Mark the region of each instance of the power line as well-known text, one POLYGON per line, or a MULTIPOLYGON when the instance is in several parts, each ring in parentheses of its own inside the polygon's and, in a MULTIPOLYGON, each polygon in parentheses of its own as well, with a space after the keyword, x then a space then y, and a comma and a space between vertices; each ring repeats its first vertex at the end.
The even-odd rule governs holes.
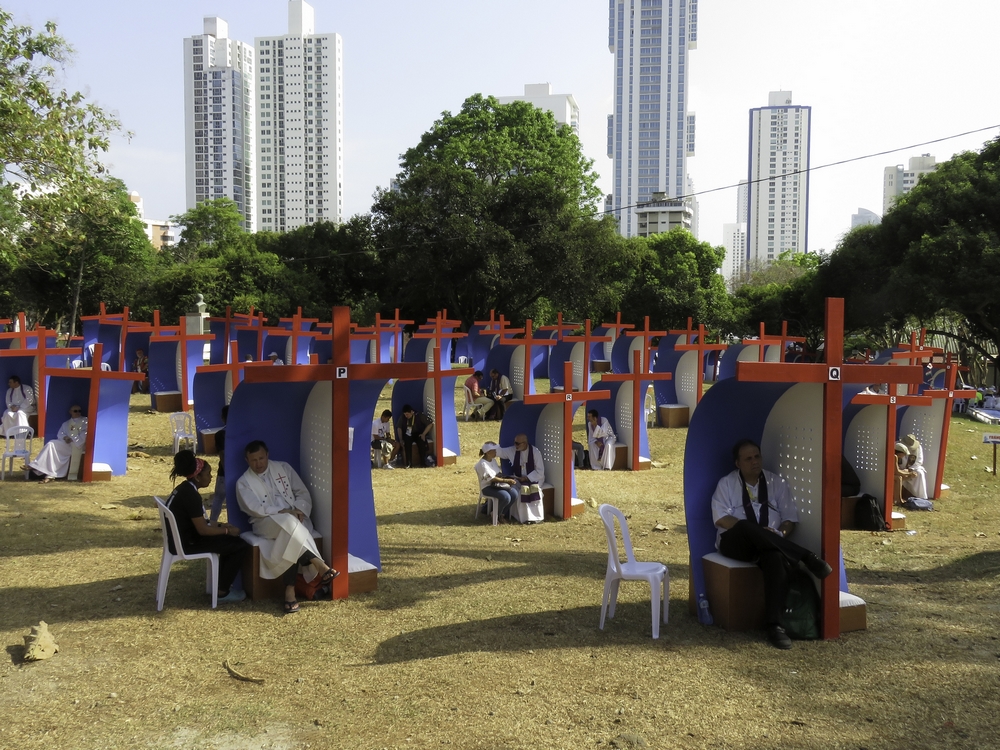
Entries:
MULTIPOLYGON (((668 199, 677 201, 740 187, 741 184, 751 185, 761 182, 769 182, 779 177, 788 177, 882 156, 935 144, 995 129, 1000 129, 1000 124, 998 124, 926 141, 919 143, 840 160, 768 177, 764 177, 743 183, 732 184, 708 189, 668 199)), ((367 250, 339 253, 335 256, 310 256, 299 258, 284 258, 284 262, 289 262, 356 255, 418 247, 427 244, 447 242, 462 239, 458 236, 449 238, 428 239, 420 242, 389 246, 367 250)), ((638 207, 645 204, 638 203, 602 211, 594 211, 594 215, 607 215, 638 207)), ((540 223, 522 225, 523 229, 540 226, 540 223)))

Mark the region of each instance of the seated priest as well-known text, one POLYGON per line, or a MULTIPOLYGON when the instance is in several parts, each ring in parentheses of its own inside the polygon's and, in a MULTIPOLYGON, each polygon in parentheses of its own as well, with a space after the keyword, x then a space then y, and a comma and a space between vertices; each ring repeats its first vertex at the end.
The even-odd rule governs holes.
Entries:
POLYGON ((300 566, 305 580, 310 581, 318 575, 324 585, 340 574, 324 562, 312 533, 312 500, 307 488, 293 468, 285 462, 270 461, 268 448, 264 441, 254 440, 245 447, 245 457, 249 467, 237 482, 236 490, 239 504, 249 517, 255 534, 265 540, 260 546, 260 576, 267 579, 282 578, 285 585, 284 612, 288 614, 300 611, 295 596, 295 581, 300 566))
POLYGON ((746 562, 755 562, 763 572, 765 606, 769 642, 778 649, 790 649, 792 645, 790 638, 780 623, 789 586, 789 572, 799 563, 820 580, 833 572, 831 566, 812 552, 789 540, 798 522, 797 508, 785 480, 780 476, 764 470, 759 446, 753 440, 745 439, 734 444, 732 453, 736 469, 719 480, 711 502, 713 519, 717 528, 716 548, 724 556, 746 562))
POLYGON ((36 458, 25 466, 30 472, 30 479, 39 479, 46 484, 56 478, 67 477, 76 480, 76 470, 85 447, 88 423, 87 418, 83 416, 82 408, 78 405, 74 405, 69 409, 70 418, 61 425, 56 439, 46 442, 36 458))
POLYGON ((926 471, 923 462, 923 452, 921 444, 915 435, 911 433, 903 437, 900 442, 908 448, 907 468, 911 473, 910 477, 903 481, 903 494, 908 497, 929 498, 926 471))
POLYGON ((598 410, 591 409, 587 411, 587 432, 589 451, 590 467, 595 470, 611 470, 614 465, 615 457, 616 437, 608 418, 600 416, 598 410))
POLYGON ((494 367, 490 372, 490 380, 485 389, 486 396, 494 402, 493 407, 485 414, 485 419, 502 420, 505 412, 506 404, 513 399, 513 390, 509 378, 502 374, 494 367))
POLYGON ((527 518, 527 523, 533 523, 544 520, 544 512, 542 504, 541 485, 544 481, 544 465, 541 452, 538 448, 530 445, 526 434, 515 435, 514 446, 497 449, 497 457, 509 461, 512 468, 511 475, 517 480, 519 495, 517 502, 519 509, 512 509, 512 515, 516 515, 520 518, 527 518), (517 513, 520 509, 525 513, 517 513))
POLYGON ((6 409, 3 414, 2 421, 2 427, 4 436, 10 428, 17 426, 28 426, 28 416, 36 413, 34 390, 29 386, 22 384, 20 377, 16 375, 10 375, 8 382, 8 388, 6 392, 6 409))

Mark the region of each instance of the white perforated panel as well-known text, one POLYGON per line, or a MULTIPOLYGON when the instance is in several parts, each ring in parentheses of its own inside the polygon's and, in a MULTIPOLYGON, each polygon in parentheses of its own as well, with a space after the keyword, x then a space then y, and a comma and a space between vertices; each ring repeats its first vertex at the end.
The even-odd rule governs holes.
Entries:
POLYGON ((608 333, 611 337, 609 341, 602 342, 602 347, 603 354, 602 359, 609 361, 611 360, 613 347, 617 336, 617 330, 612 330, 608 333))
MULTIPOLYGON (((820 550, 822 506, 822 386, 818 384, 798 384, 793 386, 777 400, 766 421, 761 444, 761 450, 765 468, 782 476, 788 484, 799 511, 799 526, 794 537, 798 543, 815 551, 820 550)), ((840 497, 830 499, 839 503, 840 497)))
POLYGON ((868 405, 859 411, 851 421, 847 430, 844 447, 844 456, 855 470, 861 482, 861 492, 870 494, 882 500, 884 494, 884 474, 886 466, 886 406, 878 405, 868 405))
POLYGON ((36 355, 32 360, 32 386, 34 391, 36 403, 36 405, 39 399, 39 395, 42 391, 40 390, 38 369, 39 363, 39 359, 36 355))
POLYGON ((183 377, 182 374, 183 370, 182 363, 183 349, 182 345, 179 341, 175 348, 175 371, 177 387, 178 392, 182 390, 183 377))
POLYGON ((226 372, 225 387, 225 403, 229 404, 231 401, 233 393, 233 379, 232 370, 226 372))
POLYGON ((637 448, 633 443, 633 394, 631 384, 624 384, 618 391, 615 401, 615 418, 618 428, 616 434, 616 443, 627 445, 630 464, 633 458, 633 451, 637 448))
MULTIPOLYGON (((300 436, 300 461, 299 474, 309 490, 313 501, 312 521, 316 529, 323 534, 322 549, 325 560, 331 560, 331 542, 329 536, 332 520, 332 431, 331 427, 332 411, 332 384, 327 380, 314 386, 307 401, 303 414, 300 436)), ((358 441, 358 445, 367 450, 366 441, 358 441)))
POLYGON ((698 351, 689 351, 680 356, 674 376, 675 390, 678 403, 688 406, 692 415, 697 403, 697 369, 700 358, 698 351))
POLYGON ((290 336, 286 341, 285 349, 283 359, 284 365, 292 365, 297 364, 296 357, 296 353, 293 348, 293 337, 290 336))
POLYGON ((543 409, 536 426, 536 431, 533 444, 541 451, 545 467, 544 472, 545 476, 544 481, 554 486, 554 514, 561 518, 564 494, 563 481, 563 403, 554 403, 548 405, 543 409))
POLYGON ((645 372, 648 368, 644 361, 643 350, 643 345, 644 339, 641 337, 631 337, 631 341, 628 352, 628 364, 629 372, 635 372, 634 367, 634 352, 639 351, 640 367, 640 372, 645 372))
POLYGON ((941 442, 946 399, 935 399, 933 405, 926 407, 908 407, 905 412, 901 421, 900 436, 912 433, 917 437, 923 449, 923 464, 926 472, 928 493, 933 496, 934 489, 940 485, 942 478, 937 476, 939 456, 942 449, 941 442))
POLYGON ((573 367, 573 378, 572 389, 578 391, 583 389, 584 379, 583 362, 586 344, 583 342, 579 342, 574 345, 571 354, 571 359, 573 367))
MULTIPOLYGON (((423 413, 433 420, 436 413, 435 406, 435 380, 429 379, 425 381, 423 393, 423 413)), ((426 350, 425 359, 429 373, 437 370, 434 355, 434 347, 429 345, 426 350)))
POLYGON ((524 367, 525 351, 524 346, 517 346, 512 354, 510 362, 510 372, 509 376, 511 383, 515 399, 520 400, 524 400, 525 384, 525 371, 524 367))

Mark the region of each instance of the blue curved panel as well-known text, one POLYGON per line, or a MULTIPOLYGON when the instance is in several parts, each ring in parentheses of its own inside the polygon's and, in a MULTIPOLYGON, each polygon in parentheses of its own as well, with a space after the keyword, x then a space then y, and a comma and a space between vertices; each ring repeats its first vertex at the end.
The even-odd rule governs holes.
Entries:
POLYGON ((564 388, 564 364, 571 359, 574 346, 576 342, 564 341, 560 341, 553 347, 542 347, 551 350, 548 356, 548 364, 549 370, 548 375, 550 382, 550 393, 557 388, 564 388))
MULTIPOLYGON (((532 375, 536 378, 545 378, 549 377, 549 359, 552 346, 539 346, 537 347, 532 347, 532 375)), ((538 331, 534 332, 534 338, 553 340, 558 338, 558 332, 554 330, 548 331, 538 331)))
POLYGON ((493 368, 509 378, 511 376, 510 367, 510 360, 517 347, 513 345, 503 344, 499 344, 490 350, 485 365, 482 369, 487 382, 489 378, 489 373, 493 368))
POLYGON ((122 323, 112 321, 99 323, 96 343, 102 344, 102 362, 108 363, 113 371, 120 371, 122 323))
POLYGON ((129 404, 133 380, 101 379, 99 389, 98 416, 94 447, 94 462, 111 465, 112 475, 121 476, 126 474, 127 464, 129 404))
POLYGON ((223 426, 221 411, 225 405, 227 372, 196 372, 194 379, 193 390, 195 405, 194 413, 196 429, 199 433, 203 430, 219 428, 223 426))

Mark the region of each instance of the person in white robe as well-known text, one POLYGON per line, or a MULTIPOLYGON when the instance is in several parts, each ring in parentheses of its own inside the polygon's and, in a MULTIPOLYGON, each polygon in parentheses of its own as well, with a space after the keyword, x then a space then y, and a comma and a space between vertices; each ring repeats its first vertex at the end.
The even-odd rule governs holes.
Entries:
POLYGON ((245 456, 250 468, 237 480, 236 491, 239 504, 250 519, 254 534, 261 538, 260 551, 260 576, 267 579, 283 578, 286 587, 284 608, 286 613, 298 612, 298 604, 295 598, 295 581, 298 568, 302 567, 303 576, 308 582, 319 574, 324 585, 340 574, 324 562, 312 534, 313 528, 311 519, 312 501, 308 489, 293 468, 285 462, 269 461, 267 444, 258 440, 246 445, 245 456))
POLYGON ((927 477, 926 470, 923 464, 923 451, 920 443, 914 434, 908 434, 899 441, 909 449, 909 455, 906 468, 911 472, 911 476, 903 480, 902 484, 904 497, 929 498, 927 484, 927 477))
POLYGON ((593 470, 611 470, 614 464, 615 456, 616 436, 607 418, 601 417, 595 408, 587 411, 587 430, 590 464, 593 470))
POLYGON ((2 428, 5 435, 9 428, 17 426, 28 426, 28 416, 36 413, 34 392, 31 386, 23 385, 18 375, 13 375, 9 377, 5 401, 6 407, 2 419, 2 428))
POLYGON ((56 439, 46 442, 36 458, 27 463, 27 467, 37 475, 44 477, 41 482, 46 483, 69 474, 68 479, 76 480, 76 472, 70 470, 79 467, 79 460, 85 448, 88 420, 82 414, 82 409, 78 404, 70 407, 70 419, 63 423, 58 431, 56 439))
POLYGON ((511 463, 513 477, 518 481, 519 498, 510 508, 511 517, 523 523, 536 523, 544 520, 544 511, 541 492, 541 485, 544 481, 544 464, 541 452, 538 448, 529 444, 526 434, 515 435, 513 446, 497 448, 496 456, 511 463))

